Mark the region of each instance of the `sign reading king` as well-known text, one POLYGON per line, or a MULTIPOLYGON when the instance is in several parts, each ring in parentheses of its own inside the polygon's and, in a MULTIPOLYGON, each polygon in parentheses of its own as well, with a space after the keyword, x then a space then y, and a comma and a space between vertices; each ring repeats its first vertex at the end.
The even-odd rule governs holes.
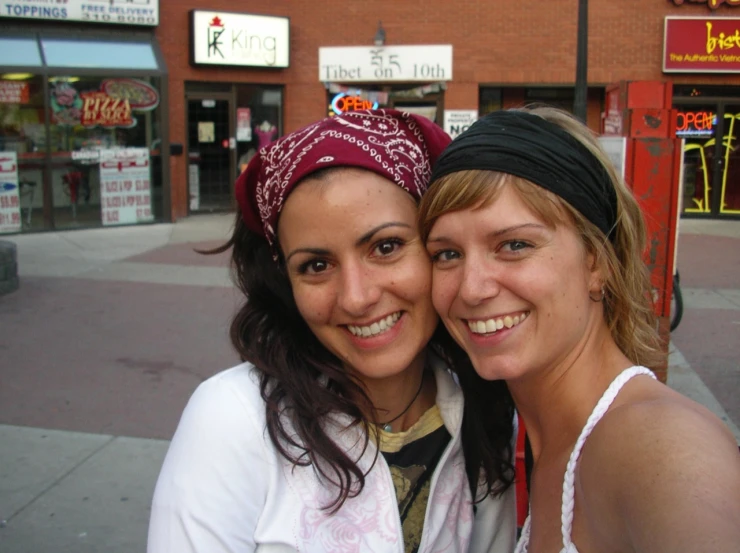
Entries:
POLYGON ((663 71, 678 73, 740 73, 740 18, 686 17, 666 17, 664 35, 663 71))

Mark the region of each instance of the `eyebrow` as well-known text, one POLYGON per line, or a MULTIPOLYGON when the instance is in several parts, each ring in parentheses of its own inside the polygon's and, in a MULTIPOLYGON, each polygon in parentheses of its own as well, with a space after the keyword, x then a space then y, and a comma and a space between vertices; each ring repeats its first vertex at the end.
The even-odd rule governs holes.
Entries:
MULTIPOLYGON (((392 221, 379 225, 362 235, 355 243, 357 247, 362 246, 370 242, 377 233, 387 228, 396 227, 411 229, 411 225, 401 222, 392 221)), ((332 253, 328 250, 319 248, 299 248, 292 251, 287 255, 285 260, 286 264, 295 254, 303 253, 318 256, 326 256, 332 253)))
MULTIPOLYGON (((546 225, 535 223, 524 223, 526 224, 516 225, 497 230, 487 234, 486 239, 493 239, 512 232, 528 228, 541 229, 547 229, 546 225)), ((453 240, 444 236, 435 236, 427 239, 427 244, 441 242, 453 242, 453 240)))

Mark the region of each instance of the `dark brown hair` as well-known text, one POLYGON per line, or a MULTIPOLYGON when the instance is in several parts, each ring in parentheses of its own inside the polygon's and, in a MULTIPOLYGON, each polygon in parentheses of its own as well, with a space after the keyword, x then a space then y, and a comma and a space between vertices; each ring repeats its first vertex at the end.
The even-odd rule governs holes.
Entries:
MULTIPOLYGON (((337 496, 325 508, 333 512, 339 509, 347 498, 357 496, 363 489, 366 475, 339 445, 331 439, 324 426, 329 414, 343 413, 351 418, 352 424, 365 426, 363 453, 370 440, 369 425, 378 422, 366 420, 362 413, 373 413, 372 405, 361 383, 344 369, 341 362, 320 343, 299 313, 282 260, 275 262, 268 242, 261 236, 249 230, 238 213, 231 239, 221 247, 206 253, 217 253, 233 248, 231 262, 234 281, 247 298, 230 324, 230 339, 242 360, 252 363, 259 370, 261 395, 265 402, 267 431, 272 442, 283 457, 297 466, 312 466, 321 479, 338 487, 337 496)), ((484 441, 495 466, 492 471, 496 485, 488 485, 487 492, 502 493, 513 481, 513 403, 504 385, 501 401, 490 402, 491 395, 486 394, 488 409, 478 417, 463 417, 462 441, 484 441)), ((468 357, 450 337, 443 325, 439 324, 429 346, 451 366, 470 364, 468 357)), ((476 458, 466 463, 470 482, 478 483, 481 461, 476 458)), ((480 386, 497 388, 499 384, 482 382, 480 386)), ((471 367, 463 374, 475 373, 471 367)))

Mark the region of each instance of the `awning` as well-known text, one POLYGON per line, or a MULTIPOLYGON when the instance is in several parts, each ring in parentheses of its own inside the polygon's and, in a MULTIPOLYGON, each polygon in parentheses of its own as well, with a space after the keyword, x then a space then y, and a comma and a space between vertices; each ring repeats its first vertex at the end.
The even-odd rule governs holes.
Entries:
POLYGON ((39 31, 25 34, 5 35, 0 38, 0 67, 31 71, 38 74, 53 74, 59 72, 54 69, 80 70, 88 73, 92 70, 118 70, 162 74, 166 73, 166 66, 154 34, 139 34, 104 36, 75 33, 68 34, 39 31))

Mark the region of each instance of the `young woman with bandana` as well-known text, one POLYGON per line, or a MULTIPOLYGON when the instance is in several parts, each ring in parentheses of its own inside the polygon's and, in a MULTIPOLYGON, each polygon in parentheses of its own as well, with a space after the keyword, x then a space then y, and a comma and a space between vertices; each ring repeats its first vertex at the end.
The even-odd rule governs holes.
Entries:
MULTIPOLYGON (((530 484, 530 513, 516 551, 577 553, 618 552, 737 551, 740 543, 740 458, 735 440, 724 424, 705 408, 661 384, 646 367, 658 361, 659 342, 651 302, 651 283, 642 256, 647 241, 639 206, 589 129, 567 114, 549 107, 494 112, 479 120, 449 146, 435 165, 431 185, 420 205, 421 232, 433 261, 433 302, 449 332, 468 353, 476 371, 460 371, 466 414, 478 414, 482 431, 495 435, 494 420, 487 416, 487 406, 501 401, 507 394, 486 387, 504 380, 530 437, 534 461, 530 484)), ((480 461, 491 482, 496 482, 495 461, 485 441, 466 443, 466 457, 480 461)))
POLYGON ((441 129, 425 119, 390 109, 350 113, 321 121, 286 136, 260 150, 237 181, 236 194, 240 210, 230 242, 235 279, 246 300, 231 325, 232 342, 245 362, 200 384, 186 408, 167 455, 154 493, 148 553, 327 552, 420 552, 511 551, 514 545, 515 521, 512 481, 512 407, 505 402, 487 407, 499 419, 489 450, 493 458, 494 495, 474 506, 460 442, 464 433, 462 394, 448 370, 454 359, 467 360, 440 324, 431 303, 431 264, 416 227, 417 203, 429 183, 431 164, 450 141, 441 129))

